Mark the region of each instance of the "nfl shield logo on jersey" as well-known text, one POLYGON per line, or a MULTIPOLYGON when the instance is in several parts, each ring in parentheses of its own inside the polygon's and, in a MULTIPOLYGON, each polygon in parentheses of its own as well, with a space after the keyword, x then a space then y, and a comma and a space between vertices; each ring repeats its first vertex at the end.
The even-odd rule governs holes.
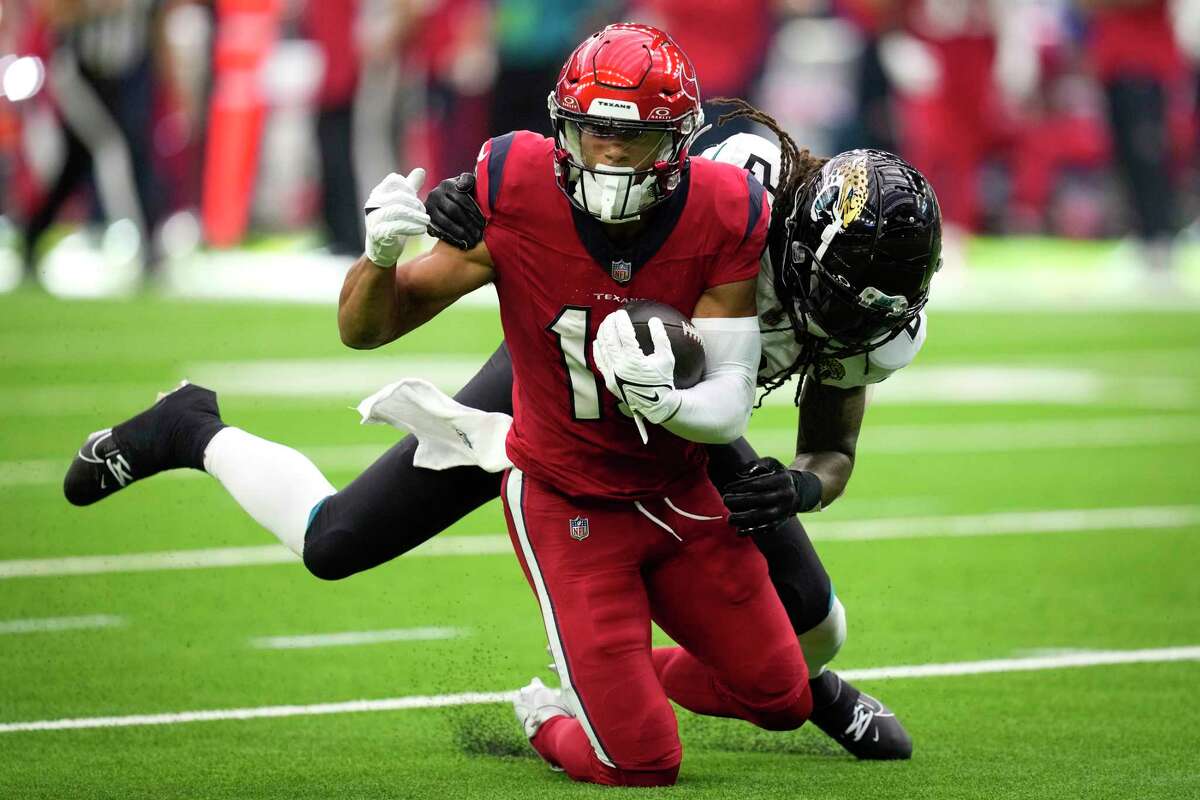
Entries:
POLYGON ((577 517, 569 519, 569 531, 571 538, 581 542, 589 536, 589 523, 587 517, 577 517))
POLYGON ((626 283, 632 278, 632 262, 623 260, 613 260, 611 267, 611 275, 614 280, 620 283, 626 283))

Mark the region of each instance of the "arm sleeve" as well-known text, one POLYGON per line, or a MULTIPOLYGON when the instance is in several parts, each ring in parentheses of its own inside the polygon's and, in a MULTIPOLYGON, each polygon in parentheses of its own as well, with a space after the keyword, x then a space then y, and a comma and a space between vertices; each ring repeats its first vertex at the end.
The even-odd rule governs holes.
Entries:
POLYGON ((738 439, 746 430, 754 402, 755 380, 760 358, 761 339, 756 316, 736 318, 697 318, 692 321, 703 339, 705 352, 705 372, 703 380, 691 388, 678 390, 681 402, 675 414, 663 423, 663 427, 682 438, 701 443, 727 443, 738 439))

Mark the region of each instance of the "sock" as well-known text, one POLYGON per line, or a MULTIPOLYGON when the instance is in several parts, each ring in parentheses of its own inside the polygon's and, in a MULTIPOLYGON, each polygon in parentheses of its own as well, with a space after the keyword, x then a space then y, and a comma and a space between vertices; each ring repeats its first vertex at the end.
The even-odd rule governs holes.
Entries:
POLYGON ((830 671, 826 671, 809 682, 813 697, 814 711, 814 721, 820 722, 822 712, 831 707, 837 702, 842 693, 843 682, 836 674, 830 671))
POLYGON ((240 506, 298 556, 303 557, 304 541, 311 511, 317 504, 336 491, 311 461, 296 450, 260 438, 234 427, 224 427, 211 438, 203 455, 203 468, 220 482, 240 506))
POLYGON ((824 672, 828 663, 836 656, 846 638, 846 624, 844 607, 834 595, 829 613, 821 622, 798 637, 809 671, 810 679, 814 680, 824 672))

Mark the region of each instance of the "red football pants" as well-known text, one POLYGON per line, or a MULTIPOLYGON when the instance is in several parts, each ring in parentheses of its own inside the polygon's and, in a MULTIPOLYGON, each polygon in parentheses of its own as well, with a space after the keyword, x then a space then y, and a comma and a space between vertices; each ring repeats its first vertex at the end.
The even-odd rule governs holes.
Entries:
POLYGON ((537 596, 567 705, 577 716, 552 719, 541 727, 531 743, 547 762, 563 768, 573 779, 611 785, 650 786, 673 784, 683 755, 670 699, 697 713, 740 718, 770 730, 798 728, 812 711, 807 670, 797 639, 769 578, 766 563, 750 539, 737 536, 717 491, 702 474, 661 499, 641 502, 585 501, 556 494, 548 485, 513 469, 506 476, 502 494, 511 538, 526 575, 537 596), (651 651, 651 619, 682 646, 651 651))

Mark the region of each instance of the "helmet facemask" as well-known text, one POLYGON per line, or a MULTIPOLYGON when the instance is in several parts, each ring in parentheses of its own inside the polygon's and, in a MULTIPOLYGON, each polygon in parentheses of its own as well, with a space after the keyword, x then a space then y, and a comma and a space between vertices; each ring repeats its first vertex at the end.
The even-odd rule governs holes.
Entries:
POLYGON ((550 115, 555 128, 556 166, 560 184, 572 204, 604 223, 623 223, 639 219, 642 213, 665 200, 678 187, 681 177, 681 166, 691 143, 700 132, 699 121, 689 114, 685 119, 659 122, 593 116, 565 110, 558 106, 552 93, 549 98, 550 115), (637 159, 632 165, 589 164, 585 136, 597 139, 620 138, 637 159))
POLYGON ((800 246, 801 254, 809 267, 806 278, 798 278, 794 298, 796 306, 801 306, 812 327, 819 328, 819 332, 842 347, 834 349, 844 356, 872 351, 893 339, 919 315, 929 297, 926 291, 912 302, 903 294, 890 294, 884 289, 869 285, 857 290, 837 271, 831 270, 808 249, 800 246))

